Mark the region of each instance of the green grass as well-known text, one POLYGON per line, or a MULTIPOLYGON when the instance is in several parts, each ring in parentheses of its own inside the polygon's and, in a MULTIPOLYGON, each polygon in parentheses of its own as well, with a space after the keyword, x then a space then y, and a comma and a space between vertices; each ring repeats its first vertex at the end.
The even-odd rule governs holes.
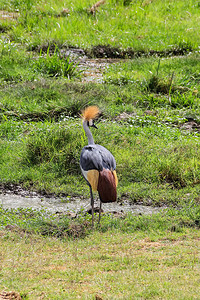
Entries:
POLYGON ((0 207, 0 290, 13 290, 19 292, 23 299, 129 299, 199 299, 199 259, 198 255, 200 216, 199 206, 200 196, 200 100, 199 19, 199 3, 195 1, 148 1, 110 0, 100 6, 94 15, 88 11, 95 1, 75 1, 68 3, 63 1, 2 0, 0 6, 0 185, 3 190, 15 185, 44 194, 59 196, 79 196, 89 198, 89 189, 80 173, 79 160, 81 150, 87 143, 79 114, 86 105, 99 105, 102 114, 97 122, 98 130, 92 130, 95 142, 107 147, 115 156, 119 181, 118 196, 119 201, 127 200, 135 203, 165 207, 160 213, 148 216, 142 215, 134 216, 130 214, 119 217, 103 214, 101 225, 97 225, 97 216, 95 216, 95 228, 91 229, 91 216, 82 212, 73 220, 66 215, 50 214, 46 210, 36 211, 29 209, 7 210, 0 207), (91 57, 127 58, 111 65, 104 71, 102 83, 85 83, 76 61, 64 52, 71 47, 80 47, 91 57), (5 10, 9 17, 4 17, 1 10, 5 10))
POLYGON ((198 77, 199 67, 199 59, 197 55, 192 55, 184 58, 162 59, 158 65, 159 60, 154 58, 148 59, 139 59, 110 67, 105 76, 107 83, 101 85, 93 83, 83 85, 78 80, 69 82, 64 79, 53 79, 45 78, 41 81, 26 81, 12 85, 3 85, 0 91, 1 103, 1 143, 0 147, 2 155, 0 176, 3 183, 14 183, 23 185, 45 193, 60 193, 80 195, 87 192, 87 187, 81 176, 79 168, 79 158, 81 149, 87 142, 84 136, 79 115, 84 106, 98 103, 102 111, 102 118, 99 122, 99 130, 93 131, 95 142, 104 145, 115 154, 120 182, 118 190, 119 199, 125 196, 135 202, 151 203, 158 205, 162 203, 180 204, 186 202, 190 198, 198 200, 200 176, 199 145, 199 81, 198 77), (158 83, 166 81, 171 73, 174 73, 173 89, 157 91, 158 83), (126 84, 116 84, 115 80, 124 69, 126 73, 126 77, 135 76, 134 80, 127 80, 126 84), (186 130, 187 120, 192 120, 196 127, 191 130, 186 130), (153 87, 152 78, 158 78, 153 87), (124 120, 122 114, 126 113, 124 120), (181 86, 185 88, 180 91, 181 86), (150 81, 152 85, 149 89, 150 81))
MULTIPOLYGON (((109 69, 105 72, 104 79, 106 83, 122 86, 130 84, 131 85, 135 85, 138 89, 149 93, 153 92, 160 95, 166 95, 171 97, 170 102, 168 97, 169 104, 173 106, 192 106, 194 102, 189 102, 195 99, 192 94, 198 98, 200 81, 199 77, 200 67, 200 60, 198 54, 193 54, 183 57, 154 58, 130 60, 111 65, 109 69), (187 103, 185 98, 189 98, 187 103)), ((163 103, 163 97, 159 100, 162 101, 161 106, 163 103)), ((199 102, 197 101, 197 106, 199 106, 199 102)))
POLYGON ((136 299, 140 298, 151 299, 180 299, 197 298, 199 293, 199 261, 198 257, 199 239, 199 208, 192 205, 181 211, 169 210, 155 216, 136 216, 128 215, 125 219, 103 216, 101 226, 96 226, 92 231, 90 219, 84 215, 79 217, 76 221, 72 221, 63 216, 46 215, 46 211, 40 212, 29 210, 6 211, 1 209, 0 222, 3 227, 0 232, 0 251, 1 255, 0 274, 0 290, 13 290, 20 293, 23 299, 35 299, 41 297, 48 299, 93 299, 97 296, 108 299, 136 299), (172 284, 178 277, 179 279, 176 284, 172 284))
POLYGON ((45 78, 41 81, 26 81, 7 86, 3 85, 0 91, 1 103, 1 151, 2 155, 0 176, 3 183, 10 183, 20 184, 45 193, 61 193, 77 195, 88 194, 86 186, 79 169, 79 158, 82 147, 87 143, 81 125, 79 113, 87 105, 98 103, 102 111, 102 118, 99 122, 99 130, 93 131, 95 142, 103 145, 113 152, 116 158, 118 175, 120 180, 118 191, 119 198, 127 197, 134 202, 152 203, 158 205, 162 203, 175 205, 186 202, 190 199, 198 200, 200 176, 199 129, 200 120, 199 115, 199 56, 195 54, 181 58, 165 58, 161 60, 154 58, 146 59, 142 58, 112 66, 105 72, 105 83, 100 85, 93 83, 83 85, 78 79, 69 82, 64 79, 55 79, 45 78), (188 120, 192 120, 196 127, 191 130, 187 130, 188 120), (127 79, 125 83, 119 84, 121 75, 127 79), (171 85, 166 84, 174 73, 171 85), (123 120, 123 113, 127 114, 123 120))
POLYGON ((150 215, 134 215, 130 213, 117 216, 110 214, 102 213, 102 220, 101 224, 95 223, 95 227, 92 229, 91 220, 92 216, 82 211, 77 214, 76 218, 72 219, 66 214, 53 214, 44 209, 43 210, 25 209, 20 208, 11 210, 0 207, 0 224, 1 228, 6 228, 19 233, 25 233, 29 235, 37 234, 39 235, 64 239, 84 238, 89 235, 92 234, 93 230, 98 231, 103 233, 109 231, 116 231, 124 233, 133 233, 140 231, 149 234, 159 232, 160 235, 165 235, 166 231, 177 232, 183 232, 188 228, 192 228, 196 229, 200 227, 200 210, 199 205, 192 201, 184 205, 183 205, 181 209, 171 208, 173 207, 164 208, 158 213, 150 215))
POLYGON ((187 51, 198 48, 199 32, 198 28, 199 12, 199 4, 195 1, 164 1, 130 1, 126 3, 121 1, 108 1, 103 5, 101 5, 95 15, 90 14, 89 10, 95 1, 73 1, 73 3, 66 3, 61 0, 53 1, 30 1, 2 1, 0 8, 11 11, 18 10, 20 15, 11 29, 7 28, 7 33, 12 41, 26 45, 30 48, 36 47, 53 43, 69 45, 81 47, 85 49, 90 49, 94 46, 99 45, 110 45, 113 47, 124 49, 130 48, 137 51, 146 51, 153 50, 162 51, 176 49, 187 51), (65 14, 63 9, 69 10, 69 13, 65 14))
MULTIPOLYGON (((198 199, 199 185, 199 170, 200 166, 199 137, 195 134, 186 134, 178 128, 172 128, 168 125, 163 124, 153 118, 149 119, 140 117, 139 125, 133 125, 136 120, 132 118, 129 123, 121 124, 110 122, 99 124, 99 128, 94 134, 95 141, 111 150, 116 159, 120 183, 118 188, 119 198, 125 195, 134 201, 147 203, 151 200, 153 204, 166 203, 179 204, 188 200, 184 195, 192 192, 194 199, 198 199)), ((80 151, 87 142, 82 131, 80 122, 73 118, 55 123, 48 121, 27 123, 19 121, 11 122, 7 120, 1 123, 1 132, 2 138, 0 147, 2 155, 1 166, 1 181, 5 183, 10 182, 24 185, 40 191, 78 195, 82 195, 87 187, 80 173, 79 163, 80 151)))
POLYGON ((17 45, 13 43, 9 44, 2 44, 0 48, 0 58, 1 62, 0 71, 0 80, 1 84, 5 84, 9 82, 16 83, 27 81, 35 81, 50 77, 58 78, 60 77, 70 79, 70 78, 79 76, 80 71, 79 73, 76 69, 77 67, 75 63, 71 60, 69 56, 62 56, 58 48, 56 46, 53 53, 50 53, 49 47, 45 53, 40 51, 39 55, 35 56, 17 47, 17 45))

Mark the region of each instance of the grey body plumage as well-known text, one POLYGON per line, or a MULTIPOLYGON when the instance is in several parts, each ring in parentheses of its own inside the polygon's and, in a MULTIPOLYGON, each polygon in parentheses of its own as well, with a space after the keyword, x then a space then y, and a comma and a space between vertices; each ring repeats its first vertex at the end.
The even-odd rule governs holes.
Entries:
POLYGON ((93 144, 95 145, 89 145, 84 147, 81 152, 80 161, 81 168, 85 171, 96 169, 95 170, 103 171, 103 168, 111 170, 115 170, 116 168, 116 163, 115 159, 109 150, 102 146, 97 144, 93 144))
POLYGON ((116 189, 118 180, 117 181, 116 168, 116 162, 114 157, 109 150, 102 146, 94 143, 93 137, 89 127, 93 127, 98 128, 94 125, 93 120, 99 113, 99 109, 95 106, 90 106, 84 110, 83 115, 83 127, 85 132, 88 139, 88 145, 83 148, 81 152, 80 159, 80 166, 82 173, 88 184, 90 189, 91 202, 92 212, 92 226, 94 223, 94 202, 92 190, 98 191, 100 199, 99 220, 100 223, 101 212, 101 208, 102 202, 111 202, 116 201, 117 195, 116 189))

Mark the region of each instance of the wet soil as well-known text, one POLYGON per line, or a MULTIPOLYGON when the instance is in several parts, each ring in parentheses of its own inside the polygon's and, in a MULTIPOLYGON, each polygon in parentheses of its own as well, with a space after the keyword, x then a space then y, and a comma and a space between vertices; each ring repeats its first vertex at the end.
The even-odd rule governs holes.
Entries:
POLYGON ((104 58, 122 58, 120 59, 129 58, 145 57, 154 56, 164 57, 171 56, 175 56, 184 55, 188 53, 192 50, 190 46, 182 47, 175 46, 170 49, 162 50, 163 51, 151 50, 147 51, 141 50, 135 50, 131 48, 125 49, 121 49, 117 47, 114 47, 110 45, 97 45, 88 50, 86 50, 86 53, 88 57, 104 58))
MULTIPOLYGON (((16 194, 12 192, 7 191, 6 193, 0 193, 0 205, 5 209, 31 208, 36 210, 40 210, 44 209, 51 213, 62 213, 72 215, 70 216, 76 215, 81 211, 90 213, 90 200, 77 197, 43 197, 35 193, 31 193, 25 192, 20 194, 16 194)), ((103 213, 124 214, 130 212, 136 215, 149 214, 160 212, 161 208, 159 207, 154 207, 141 205, 131 204, 127 199, 122 202, 106 203, 102 205, 103 213)), ((95 199, 95 206, 97 211, 99 206, 99 201, 95 199)))
POLYGON ((179 126, 181 130, 185 130, 191 132, 195 132, 200 133, 200 123, 199 123, 195 120, 190 121, 186 122, 179 126))
MULTIPOLYGON (((122 49, 118 47, 114 47, 108 44, 106 45, 97 45, 92 47, 88 49, 83 49, 71 47, 59 47, 60 51, 67 51, 71 53, 78 53, 82 55, 84 54, 86 56, 90 59, 98 58, 111 59, 126 59, 142 57, 147 57, 154 56, 163 57, 176 56, 185 55, 193 51, 193 50, 190 45, 182 46, 180 47, 175 45, 172 47, 168 49, 157 51, 159 50, 135 50, 132 48, 122 49)), ((46 52, 47 50, 54 51, 56 46, 55 47, 55 43, 51 43, 53 42, 43 45, 35 46, 36 47, 32 46, 31 50, 39 52, 42 50, 42 52, 46 52)))
MULTIPOLYGON (((130 59, 141 57, 148 57, 155 56, 160 57, 181 56, 187 54, 193 50, 188 47, 182 48, 174 46, 174 48, 161 51, 152 50, 146 51, 137 51, 131 48, 125 49, 123 50, 119 48, 108 45, 98 45, 91 48, 83 50, 84 49, 69 47, 59 47, 60 54, 64 57, 70 56, 71 60, 77 63, 77 69, 82 73, 83 77, 82 82, 92 82, 103 83, 103 73, 106 68, 111 64, 130 59)), ((33 47, 29 50, 39 52, 42 50, 43 54, 50 50, 50 53, 54 53, 55 49, 55 44, 47 44, 40 46, 33 47)))
POLYGON ((12 291, 7 292, 9 291, 1 291, 0 294, 0 300, 12 300, 10 299, 15 300, 20 300, 22 299, 20 295, 19 294, 19 293, 12 291))
POLYGON ((88 58, 79 61, 78 69, 80 69, 83 75, 82 82, 90 82, 103 83, 103 72, 108 68, 110 64, 116 63, 122 60, 118 59, 88 59, 88 58))
MULTIPOLYGON (((92 57, 87 55, 86 51, 79 49, 74 48, 71 48, 67 49, 60 49, 60 53, 65 57, 70 56, 71 60, 73 60, 77 65, 77 70, 81 72, 82 76, 82 82, 90 82, 103 83, 103 72, 108 68, 110 64, 116 63, 122 60, 122 59, 113 57, 109 58, 103 57, 92 57)), ((123 61, 125 61, 125 59, 123 59, 123 61)))

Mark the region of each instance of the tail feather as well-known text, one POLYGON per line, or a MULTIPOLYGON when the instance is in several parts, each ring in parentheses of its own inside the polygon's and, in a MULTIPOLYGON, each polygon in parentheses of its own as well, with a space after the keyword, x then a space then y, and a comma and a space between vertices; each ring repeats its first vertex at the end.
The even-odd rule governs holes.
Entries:
POLYGON ((99 172, 98 188, 97 186, 97 188, 101 202, 105 203, 110 202, 115 202, 117 199, 117 192, 116 185, 115 176, 112 171, 105 169, 99 172))

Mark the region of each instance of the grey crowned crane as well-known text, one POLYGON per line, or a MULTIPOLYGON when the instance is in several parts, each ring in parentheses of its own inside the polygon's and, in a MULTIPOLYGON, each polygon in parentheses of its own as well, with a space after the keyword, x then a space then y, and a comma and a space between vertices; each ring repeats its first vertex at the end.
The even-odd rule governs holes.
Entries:
POLYGON ((82 112, 83 126, 85 132, 88 139, 88 145, 83 148, 81 152, 80 159, 80 166, 82 173, 88 184, 90 189, 91 204, 92 212, 92 227, 94 224, 94 204, 93 191, 98 191, 100 200, 99 219, 99 223, 101 216, 101 208, 103 203, 113 202, 117 200, 117 187, 118 181, 116 171, 116 164, 115 159, 108 149, 102 146, 94 143, 93 137, 89 127, 97 128, 94 123, 94 119, 96 119, 99 114, 99 110, 97 106, 89 106, 82 112))

